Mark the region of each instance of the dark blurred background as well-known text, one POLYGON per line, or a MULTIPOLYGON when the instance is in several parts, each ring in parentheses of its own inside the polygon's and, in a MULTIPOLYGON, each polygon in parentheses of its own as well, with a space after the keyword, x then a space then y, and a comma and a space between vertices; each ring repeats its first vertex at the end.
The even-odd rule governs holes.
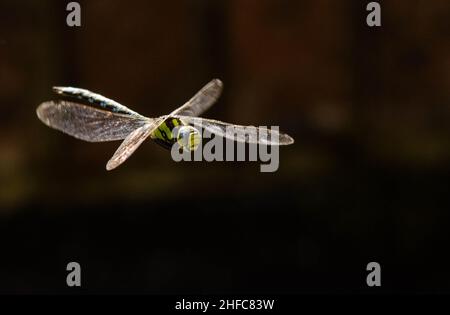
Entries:
POLYGON ((66 1, 23 1, 1 0, 0 11, 0 293, 94 292, 145 293, 243 293, 374 292, 366 284, 366 264, 372 260, 382 264, 382 287, 375 292, 450 292, 450 214, 450 27, 450 2, 446 0, 426 1, 381 1, 382 27, 369 28, 366 23, 368 1, 292 0, 81 1, 82 27, 66 26, 66 1), (122 167, 108 173, 104 166, 120 143, 85 143, 46 127, 36 118, 35 109, 41 102, 56 98, 50 90, 53 85, 83 87, 102 94, 150 117, 166 114, 179 106, 215 76, 224 80, 224 92, 218 103, 204 116, 238 124, 277 125, 296 139, 295 145, 281 148, 279 172, 259 173, 259 162, 173 163, 169 152, 148 140, 122 167), (76 290, 66 287, 66 266, 71 260, 82 264, 82 289, 76 290))

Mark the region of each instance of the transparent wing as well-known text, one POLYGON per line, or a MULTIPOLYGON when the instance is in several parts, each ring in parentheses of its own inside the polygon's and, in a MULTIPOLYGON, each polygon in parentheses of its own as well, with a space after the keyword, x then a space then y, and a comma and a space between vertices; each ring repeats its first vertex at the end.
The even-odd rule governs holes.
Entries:
POLYGON ((124 139, 134 130, 148 123, 152 119, 146 118, 142 118, 109 112, 80 104, 66 101, 49 101, 41 104, 37 109, 37 116, 43 123, 50 127, 61 131, 74 137, 85 141, 94 142, 112 141, 124 139))
POLYGON ((236 125, 214 120, 196 117, 178 116, 184 123, 191 125, 199 129, 203 129, 211 133, 234 141, 248 143, 255 143, 269 145, 288 145, 294 143, 294 139, 288 135, 279 131, 262 127, 236 125))
POLYGON ((97 94, 85 89, 70 87, 53 87, 53 91, 61 95, 78 99, 78 100, 85 101, 91 104, 99 106, 103 109, 115 113, 139 117, 143 117, 136 112, 135 112, 123 105, 119 103, 105 97, 99 94, 97 94))
POLYGON ((146 124, 142 126, 135 130, 127 136, 116 151, 111 159, 107 162, 106 168, 108 171, 113 169, 117 167, 127 160, 141 144, 158 126, 160 121, 146 124))
POLYGON ((169 116, 177 115, 190 116, 199 116, 214 104, 219 97, 221 93, 223 84, 219 79, 214 79, 206 85, 186 103, 171 113, 169 116))

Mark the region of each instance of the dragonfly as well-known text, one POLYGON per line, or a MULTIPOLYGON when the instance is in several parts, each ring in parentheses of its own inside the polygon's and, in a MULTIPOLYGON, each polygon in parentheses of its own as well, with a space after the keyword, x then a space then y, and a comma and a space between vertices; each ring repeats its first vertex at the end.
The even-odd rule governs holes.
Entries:
POLYGON ((201 89, 187 102, 167 115, 154 118, 146 117, 113 100, 85 89, 70 87, 53 87, 53 91, 59 95, 70 100, 54 100, 41 103, 36 110, 38 118, 46 125, 81 140, 90 142, 123 141, 105 166, 107 170, 113 170, 127 160, 143 142, 148 137, 165 148, 171 148, 176 142, 184 149, 190 151, 196 150, 202 138, 201 131, 206 131, 217 136, 237 142, 270 145, 288 145, 294 143, 294 139, 285 133, 263 127, 245 126, 237 125, 210 119, 198 117, 213 105, 217 100, 222 92, 223 84, 220 79, 213 79, 201 89), (264 137, 258 136, 262 134, 267 135, 264 137))

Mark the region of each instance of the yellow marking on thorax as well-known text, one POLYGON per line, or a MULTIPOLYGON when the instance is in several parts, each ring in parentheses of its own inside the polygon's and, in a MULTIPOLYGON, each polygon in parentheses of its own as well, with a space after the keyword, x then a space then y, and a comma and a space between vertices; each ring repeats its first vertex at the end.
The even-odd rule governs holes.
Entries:
MULTIPOLYGON (((170 143, 175 140, 173 136, 173 134, 172 129, 170 129, 166 122, 167 121, 163 121, 160 125, 153 133, 153 137, 161 140, 165 142, 169 142, 170 143), (166 137, 163 137, 165 133, 166 137)), ((171 120, 170 122, 172 123, 174 127, 182 125, 181 121, 175 118, 170 118, 171 120)))

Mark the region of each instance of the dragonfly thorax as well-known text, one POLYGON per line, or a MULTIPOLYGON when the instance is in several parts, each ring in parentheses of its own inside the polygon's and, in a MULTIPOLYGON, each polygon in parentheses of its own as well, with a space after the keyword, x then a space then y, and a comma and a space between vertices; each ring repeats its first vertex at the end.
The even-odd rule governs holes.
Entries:
POLYGON ((191 126, 184 123, 179 118, 169 117, 162 122, 152 134, 152 138, 159 144, 168 149, 170 149, 177 142, 182 148, 187 150, 192 151, 196 149, 200 143, 201 139, 201 135, 199 131, 195 128, 191 126))

